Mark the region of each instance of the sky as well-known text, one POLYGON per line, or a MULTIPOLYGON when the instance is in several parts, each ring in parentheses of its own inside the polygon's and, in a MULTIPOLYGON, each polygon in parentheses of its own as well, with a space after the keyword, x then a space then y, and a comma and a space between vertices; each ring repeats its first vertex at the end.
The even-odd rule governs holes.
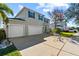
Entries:
MULTIPOLYGON (((36 11, 44 15, 45 15, 45 17, 49 18, 48 13, 46 12, 53 10, 54 7, 59 7, 57 8, 61 7, 64 11, 65 10, 69 7, 68 4, 62 3, 5 3, 13 10, 14 16, 9 15, 7 16, 10 18, 16 17, 15 16, 23 7, 26 7, 36 11)), ((70 23, 69 21, 68 26, 72 26, 72 23, 71 21, 70 23)), ((74 27, 76 25, 74 24, 73 24, 74 27)))
POLYGON ((61 7, 63 9, 67 9, 68 7, 68 5, 63 3, 60 4, 56 3, 8 3, 7 5, 13 10, 14 14, 14 16, 9 15, 9 17, 13 17, 24 7, 26 7, 34 10, 42 14, 44 14, 48 19, 49 17, 47 12, 53 10, 54 7, 61 7))

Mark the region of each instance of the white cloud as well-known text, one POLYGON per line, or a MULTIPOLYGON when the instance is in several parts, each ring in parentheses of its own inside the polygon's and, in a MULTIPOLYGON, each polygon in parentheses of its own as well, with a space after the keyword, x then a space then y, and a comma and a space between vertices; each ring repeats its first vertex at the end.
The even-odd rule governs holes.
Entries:
POLYGON ((64 3, 39 3, 36 9, 42 8, 43 11, 46 12, 50 11, 54 9, 54 7, 63 7, 68 8, 68 5, 64 3))
POLYGON ((45 12, 51 11, 48 9, 43 9, 44 13, 45 12))
POLYGON ((19 4, 18 6, 20 10, 24 7, 23 5, 19 4))
POLYGON ((37 7, 35 8, 38 9, 43 8, 41 9, 45 12, 47 12, 51 10, 53 6, 49 4, 45 3, 39 3, 37 7))
POLYGON ((39 3, 37 7, 35 8, 37 9, 41 8, 45 6, 45 3, 39 3))
POLYGON ((39 3, 40 6, 45 6, 45 4, 43 3, 39 3))

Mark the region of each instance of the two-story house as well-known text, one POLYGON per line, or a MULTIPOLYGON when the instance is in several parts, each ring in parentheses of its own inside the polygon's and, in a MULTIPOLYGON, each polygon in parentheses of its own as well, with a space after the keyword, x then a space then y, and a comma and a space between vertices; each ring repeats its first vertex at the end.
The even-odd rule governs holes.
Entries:
POLYGON ((49 26, 49 19, 45 18, 44 15, 41 14, 35 11, 25 7, 23 8, 22 9, 15 17, 16 18, 8 18, 10 19, 9 23, 8 34, 9 37, 18 37, 30 35, 34 35, 41 34, 47 32, 48 32, 49 26))

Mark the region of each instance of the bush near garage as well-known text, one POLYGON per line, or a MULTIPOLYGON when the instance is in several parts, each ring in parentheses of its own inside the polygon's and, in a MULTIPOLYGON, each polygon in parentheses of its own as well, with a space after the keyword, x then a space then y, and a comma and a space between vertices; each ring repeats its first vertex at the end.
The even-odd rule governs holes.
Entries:
POLYGON ((62 31, 60 28, 56 28, 54 29, 50 29, 50 32, 51 34, 56 33, 60 34, 62 31))

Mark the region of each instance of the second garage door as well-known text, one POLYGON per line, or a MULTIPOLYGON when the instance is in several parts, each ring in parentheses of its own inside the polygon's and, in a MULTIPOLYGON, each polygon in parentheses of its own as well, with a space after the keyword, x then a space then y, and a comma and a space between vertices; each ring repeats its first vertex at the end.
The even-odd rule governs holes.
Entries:
POLYGON ((41 30, 43 30, 43 26, 38 26, 32 25, 28 25, 28 35, 33 35, 40 34, 44 31, 41 30))

